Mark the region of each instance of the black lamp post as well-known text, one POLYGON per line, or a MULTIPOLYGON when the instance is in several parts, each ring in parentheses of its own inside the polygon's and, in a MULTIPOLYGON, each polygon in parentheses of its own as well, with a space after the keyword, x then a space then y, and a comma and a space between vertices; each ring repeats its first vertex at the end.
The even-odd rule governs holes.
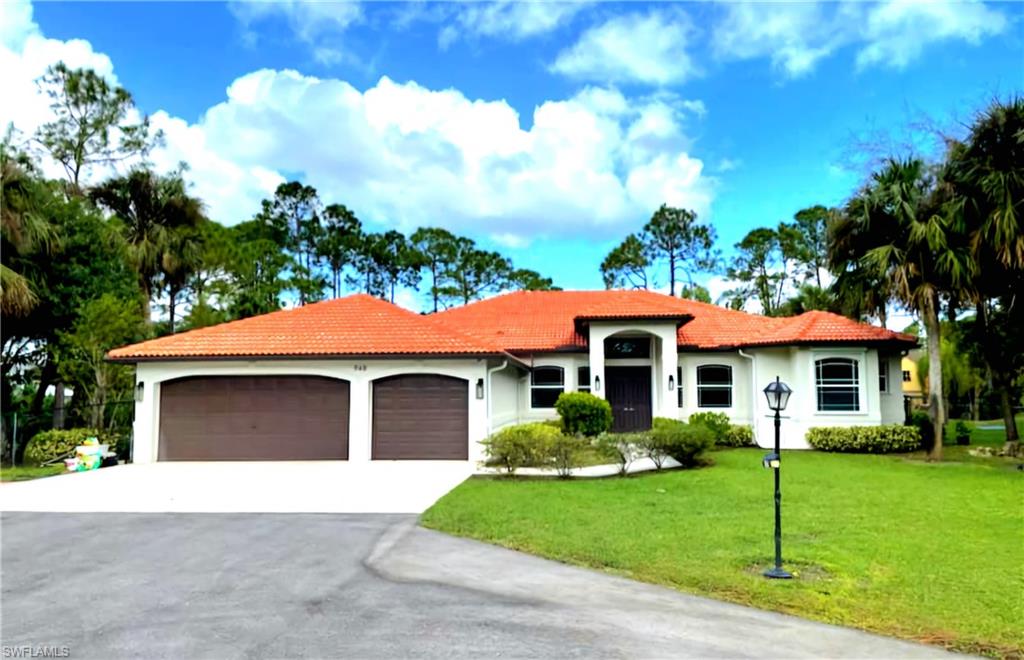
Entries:
POLYGON ((789 579, 793 576, 782 568, 781 532, 780 447, 780 431, 781 421, 780 412, 785 409, 792 390, 777 377, 775 381, 770 383, 764 390, 768 403, 769 408, 774 411, 774 422, 775 436, 774 453, 766 454, 763 460, 764 467, 774 469, 774 475, 775 529, 774 533, 775 549, 775 565, 764 572, 764 577, 778 579, 789 579))

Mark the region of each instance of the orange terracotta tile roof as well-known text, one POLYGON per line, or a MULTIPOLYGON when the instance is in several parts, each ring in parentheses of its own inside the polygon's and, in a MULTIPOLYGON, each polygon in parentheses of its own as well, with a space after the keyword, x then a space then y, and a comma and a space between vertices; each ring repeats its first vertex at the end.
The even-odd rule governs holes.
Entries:
POLYGON ((775 318, 726 309, 715 305, 677 298, 653 292, 612 290, 608 291, 554 291, 509 293, 441 312, 435 315, 452 327, 497 344, 514 353, 582 349, 586 348, 587 341, 578 321, 609 319, 641 318, 676 319, 680 321, 677 337, 679 347, 709 350, 761 346, 825 343, 890 343, 916 345, 917 338, 858 322, 828 312, 809 312, 795 317, 775 318))
POLYGON ((589 321, 624 319, 674 320, 678 325, 677 342, 680 348, 715 350, 763 346, 842 343, 865 344, 887 343, 911 347, 917 344, 916 337, 857 322, 828 312, 809 312, 795 317, 770 318, 652 292, 615 290, 611 291, 565 291, 508 293, 424 317, 373 297, 359 294, 155 339, 111 351, 107 358, 126 362, 188 358, 410 355, 503 355, 588 348, 585 325, 589 321))
POLYGON ((434 318, 420 315, 369 295, 358 294, 163 337, 112 350, 107 357, 112 360, 131 362, 149 359, 291 356, 456 355, 494 355, 505 354, 500 346, 451 328, 434 318))

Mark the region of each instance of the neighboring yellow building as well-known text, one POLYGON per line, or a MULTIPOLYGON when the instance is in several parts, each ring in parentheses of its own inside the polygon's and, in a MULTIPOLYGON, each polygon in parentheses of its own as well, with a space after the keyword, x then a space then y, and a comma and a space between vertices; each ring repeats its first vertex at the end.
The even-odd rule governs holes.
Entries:
POLYGON ((918 360, 921 355, 920 350, 911 350, 906 357, 902 358, 901 366, 902 374, 902 389, 904 396, 910 399, 912 406, 923 405, 926 394, 924 386, 924 382, 919 372, 918 365, 918 360))

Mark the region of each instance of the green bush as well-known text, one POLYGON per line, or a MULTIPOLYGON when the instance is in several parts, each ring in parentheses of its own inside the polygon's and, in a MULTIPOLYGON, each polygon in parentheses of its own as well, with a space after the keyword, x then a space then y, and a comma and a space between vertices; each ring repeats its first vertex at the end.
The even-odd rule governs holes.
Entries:
POLYGON ((877 453, 909 452, 918 449, 921 445, 921 434, 916 426, 895 425, 839 427, 816 427, 809 429, 806 437, 810 445, 816 449, 833 452, 877 453))
POLYGON ((620 476, 626 476, 629 466, 637 459, 642 458, 645 454, 641 446, 645 433, 603 433, 595 439, 594 445, 601 454, 616 462, 619 467, 618 472, 620 476))
POLYGON ((528 423, 506 427, 493 434, 483 441, 487 465, 500 467, 511 475, 521 467, 545 465, 549 463, 553 445, 564 435, 556 428, 546 423, 528 423))
POLYGON ((54 429, 40 432, 33 436, 26 447, 24 454, 24 463, 31 465, 39 465, 70 454, 74 451, 75 447, 84 443, 87 438, 95 438, 101 443, 111 443, 110 451, 117 451, 118 438, 107 436, 103 433, 94 429, 76 428, 74 429, 54 429))
POLYGON ((590 446, 589 442, 580 436, 560 434, 557 438, 547 446, 547 458, 554 467, 559 477, 564 478, 570 477, 572 469, 579 466, 581 453, 586 448, 590 446))
POLYGON ((611 406, 606 400, 586 392, 569 392, 560 394, 554 406, 562 420, 565 433, 571 435, 581 435, 589 437, 597 436, 609 430, 613 422, 611 406))
POLYGON ((663 423, 654 427, 650 433, 652 440, 660 451, 676 460, 684 467, 691 467, 699 463, 702 454, 714 445, 714 434, 709 428, 702 424, 691 424, 675 421, 674 425, 663 423))
POLYGON ((681 424, 686 424, 682 421, 674 418, 656 417, 652 421, 652 429, 673 428, 681 424))
POLYGON ((668 456, 663 445, 664 438, 675 429, 685 423, 661 417, 663 421, 658 424, 659 432, 652 431, 637 433, 636 442, 643 456, 650 458, 655 466, 656 470, 661 470, 665 460, 668 456))
POLYGON ((556 429, 561 433, 564 433, 564 424, 560 417, 553 419, 549 419, 538 422, 556 429))
POLYGON ((722 444, 730 430, 731 423, 729 418, 726 414, 717 412, 699 412, 691 415, 689 418, 689 424, 702 424, 712 431, 716 444, 722 444))
POLYGON ((962 420, 957 420, 955 427, 955 437, 957 445, 970 445, 971 439, 971 428, 962 420))
POLYGON ((752 427, 748 425, 738 425, 730 424, 726 432, 722 437, 716 438, 716 445, 731 447, 743 447, 755 445, 752 427))
POLYGON ((908 425, 918 429, 920 438, 920 448, 930 452, 934 444, 935 437, 934 430, 934 426, 927 412, 918 410, 911 413, 908 425))

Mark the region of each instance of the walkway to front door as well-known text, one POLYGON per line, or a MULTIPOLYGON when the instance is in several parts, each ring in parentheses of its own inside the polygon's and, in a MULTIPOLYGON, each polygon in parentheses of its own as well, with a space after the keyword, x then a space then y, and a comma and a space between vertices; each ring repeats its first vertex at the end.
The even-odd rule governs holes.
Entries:
POLYGON ((652 420, 651 381, 651 368, 647 366, 618 366, 616 367, 606 367, 607 397, 613 411, 613 432, 624 432, 650 429, 652 420))

